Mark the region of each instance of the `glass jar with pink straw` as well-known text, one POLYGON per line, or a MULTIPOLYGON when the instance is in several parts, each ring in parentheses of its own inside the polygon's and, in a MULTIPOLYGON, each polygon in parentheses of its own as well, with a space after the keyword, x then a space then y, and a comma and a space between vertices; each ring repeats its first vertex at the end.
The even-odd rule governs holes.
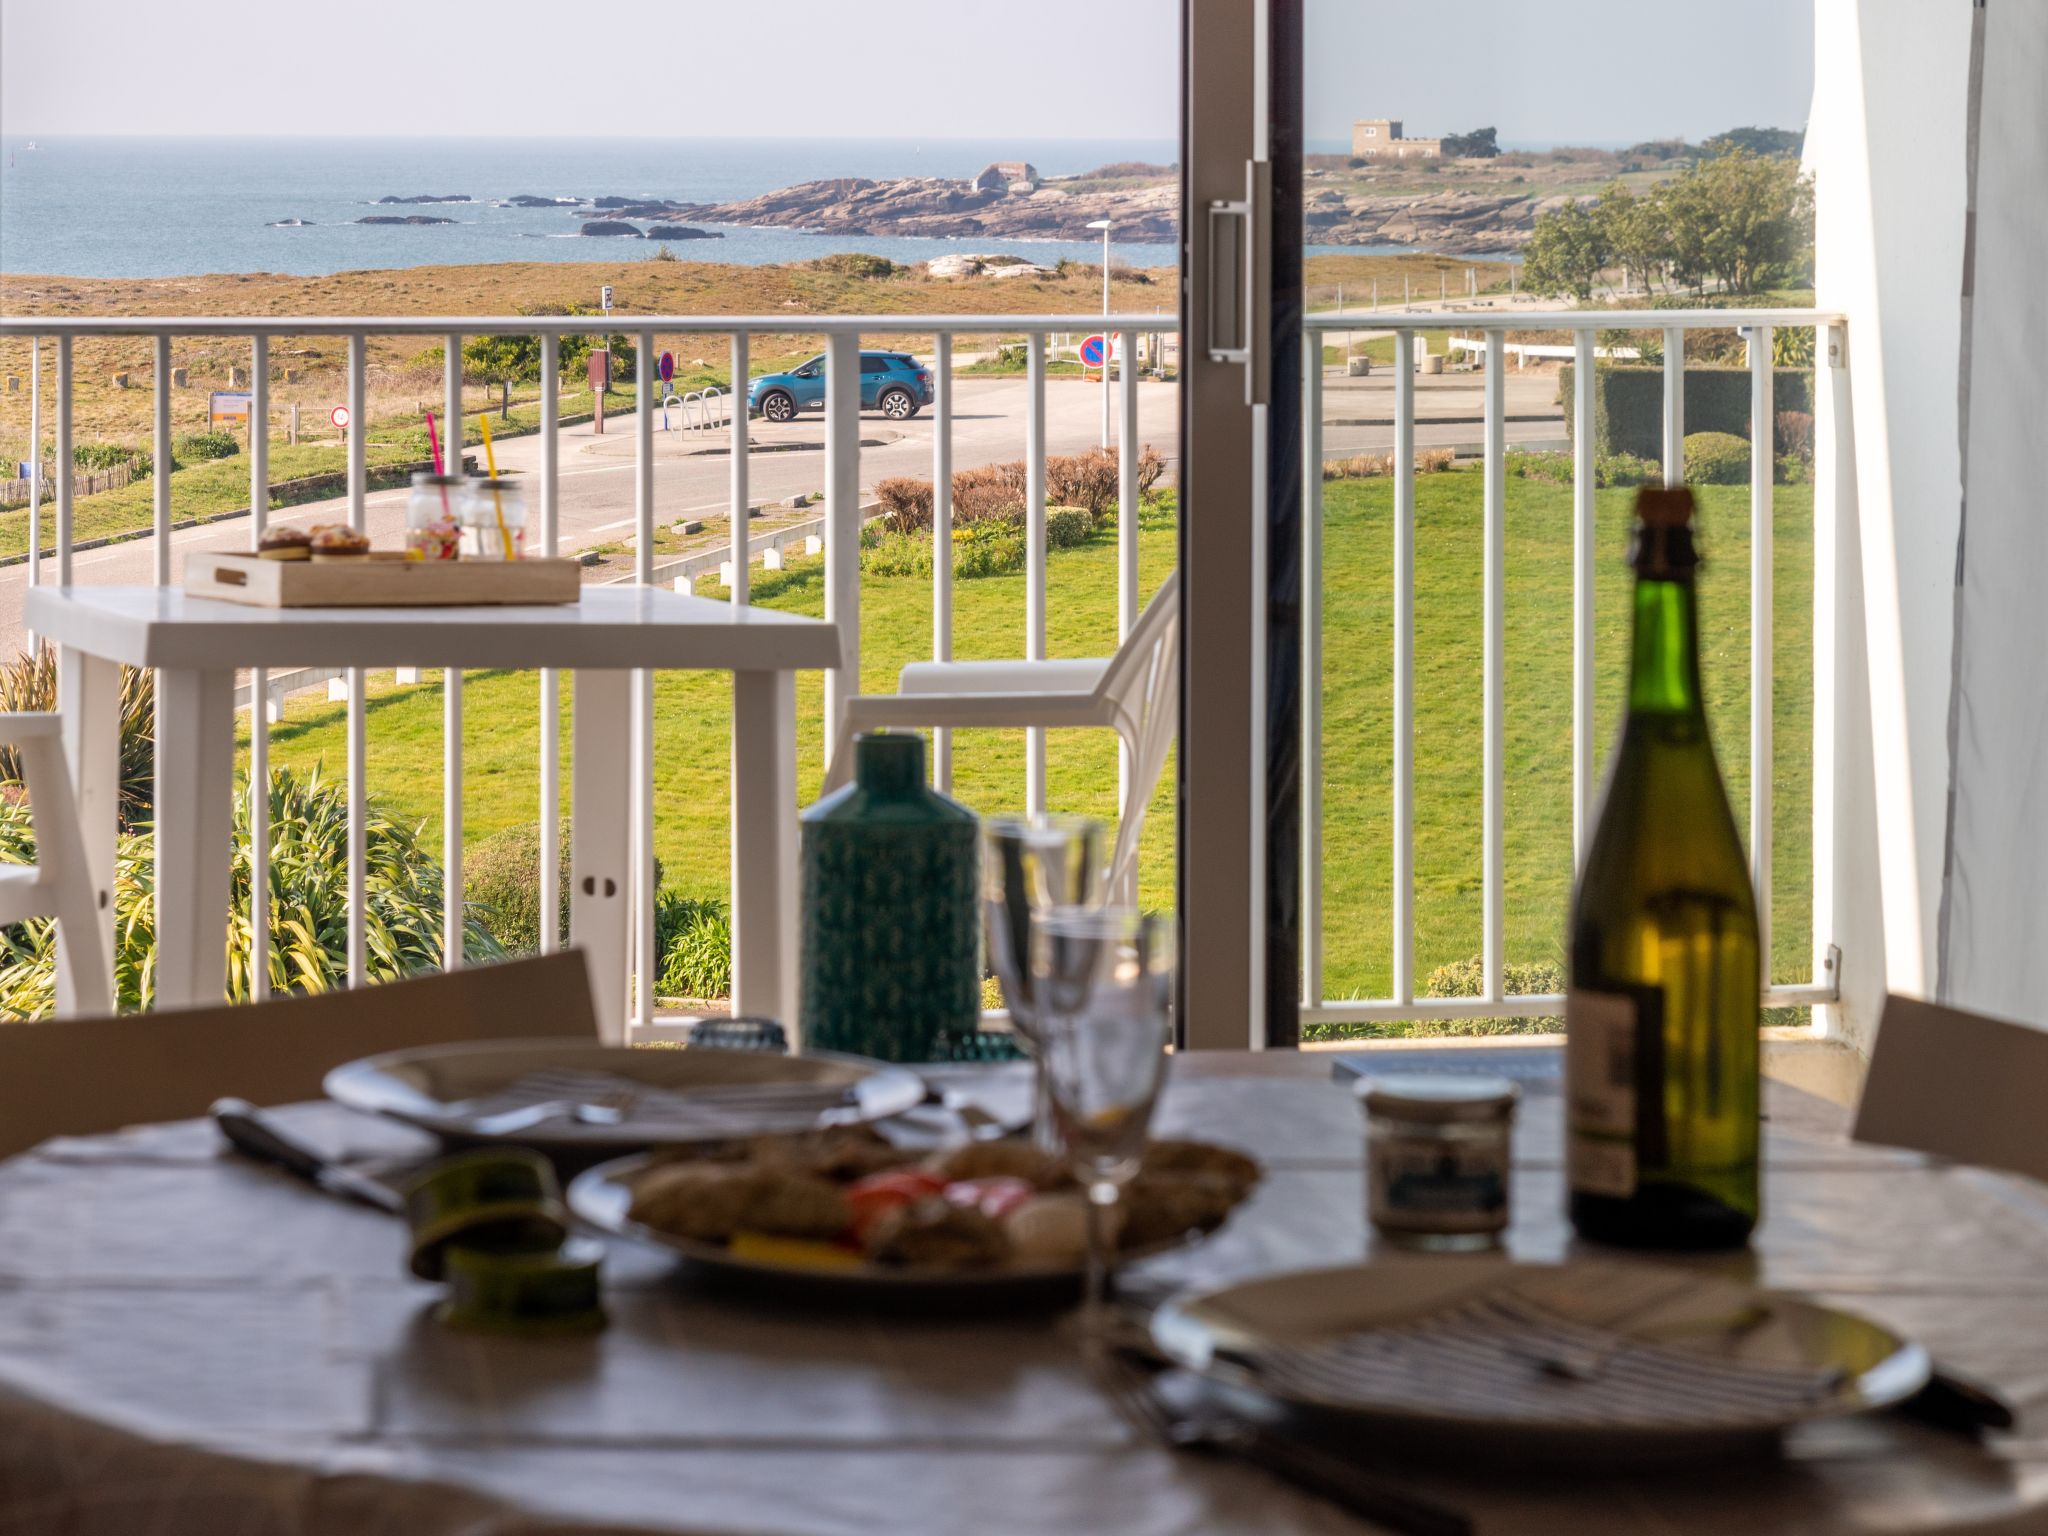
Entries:
POLYGON ((406 512, 405 552, 409 560, 452 560, 458 558, 460 547, 459 513, 461 477, 443 472, 443 461, 433 414, 428 412, 426 418, 435 472, 413 474, 406 512))

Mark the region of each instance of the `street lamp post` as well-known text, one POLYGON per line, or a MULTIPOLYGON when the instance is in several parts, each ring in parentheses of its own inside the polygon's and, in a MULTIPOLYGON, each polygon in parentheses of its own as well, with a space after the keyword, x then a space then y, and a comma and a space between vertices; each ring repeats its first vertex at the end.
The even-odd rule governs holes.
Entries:
MULTIPOLYGON (((1102 219, 1090 222, 1084 227, 1101 230, 1103 241, 1102 272, 1103 283, 1104 351, 1101 375, 1101 446, 1106 449, 1110 446, 1111 420, 1110 365, 1115 354, 1114 341, 1106 328, 1111 309, 1110 263, 1110 241, 1111 219, 1102 219)), ((1131 364, 1127 355, 1124 366, 1131 364)))

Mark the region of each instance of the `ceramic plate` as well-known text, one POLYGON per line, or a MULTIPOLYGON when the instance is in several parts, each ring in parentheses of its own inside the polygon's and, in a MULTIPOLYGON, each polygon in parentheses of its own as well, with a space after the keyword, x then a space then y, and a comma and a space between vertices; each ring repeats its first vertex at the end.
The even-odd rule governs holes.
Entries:
POLYGON ((1931 1370, 1926 1351, 1873 1322, 1820 1304, 1680 1267, 1594 1259, 1555 1265, 1521 1264, 1501 1256, 1422 1258, 1402 1256, 1360 1265, 1279 1275, 1174 1300, 1154 1314, 1152 1336, 1166 1355, 1228 1388, 1320 1416, 1339 1416, 1410 1444, 1429 1442, 1513 1457, 1629 1459, 1711 1454, 1775 1435, 1795 1424, 1888 1406, 1918 1392, 1931 1370))
POLYGON ((614 1156, 629 1149, 688 1144, 777 1130, 871 1121, 902 1113, 924 1100, 926 1085, 913 1071, 861 1058, 821 1053, 792 1056, 713 1050, 617 1048, 579 1041, 539 1039, 442 1044, 364 1058, 332 1070, 323 1083, 328 1096, 352 1108, 395 1118, 452 1140, 525 1145, 549 1153, 614 1156), (617 1116, 617 1123, 585 1123, 569 1105, 595 1102, 617 1116), (492 1128, 553 1102, 561 1111, 507 1130, 492 1128))

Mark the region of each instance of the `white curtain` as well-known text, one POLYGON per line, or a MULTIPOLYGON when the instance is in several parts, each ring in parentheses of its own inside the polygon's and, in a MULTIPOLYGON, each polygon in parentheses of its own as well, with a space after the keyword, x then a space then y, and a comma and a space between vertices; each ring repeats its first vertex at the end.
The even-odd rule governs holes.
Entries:
POLYGON ((2041 0, 1980 0, 1973 63, 1972 181, 1973 235, 1967 247, 1961 385, 1964 512, 1958 550, 1950 746, 1950 810, 1940 930, 1940 998, 1956 1006, 2048 1027, 2048 4, 2041 0))

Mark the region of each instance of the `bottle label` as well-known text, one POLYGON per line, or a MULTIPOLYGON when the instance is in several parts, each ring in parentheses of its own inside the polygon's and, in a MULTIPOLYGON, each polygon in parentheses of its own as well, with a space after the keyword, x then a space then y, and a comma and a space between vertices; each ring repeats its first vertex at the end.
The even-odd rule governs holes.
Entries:
POLYGON ((1637 999, 1629 994, 1570 989, 1565 1002, 1567 1041, 1567 1172, 1572 1190, 1626 1199, 1635 1193, 1637 1178, 1636 1132, 1638 1120, 1637 1087, 1639 1024, 1637 999))

